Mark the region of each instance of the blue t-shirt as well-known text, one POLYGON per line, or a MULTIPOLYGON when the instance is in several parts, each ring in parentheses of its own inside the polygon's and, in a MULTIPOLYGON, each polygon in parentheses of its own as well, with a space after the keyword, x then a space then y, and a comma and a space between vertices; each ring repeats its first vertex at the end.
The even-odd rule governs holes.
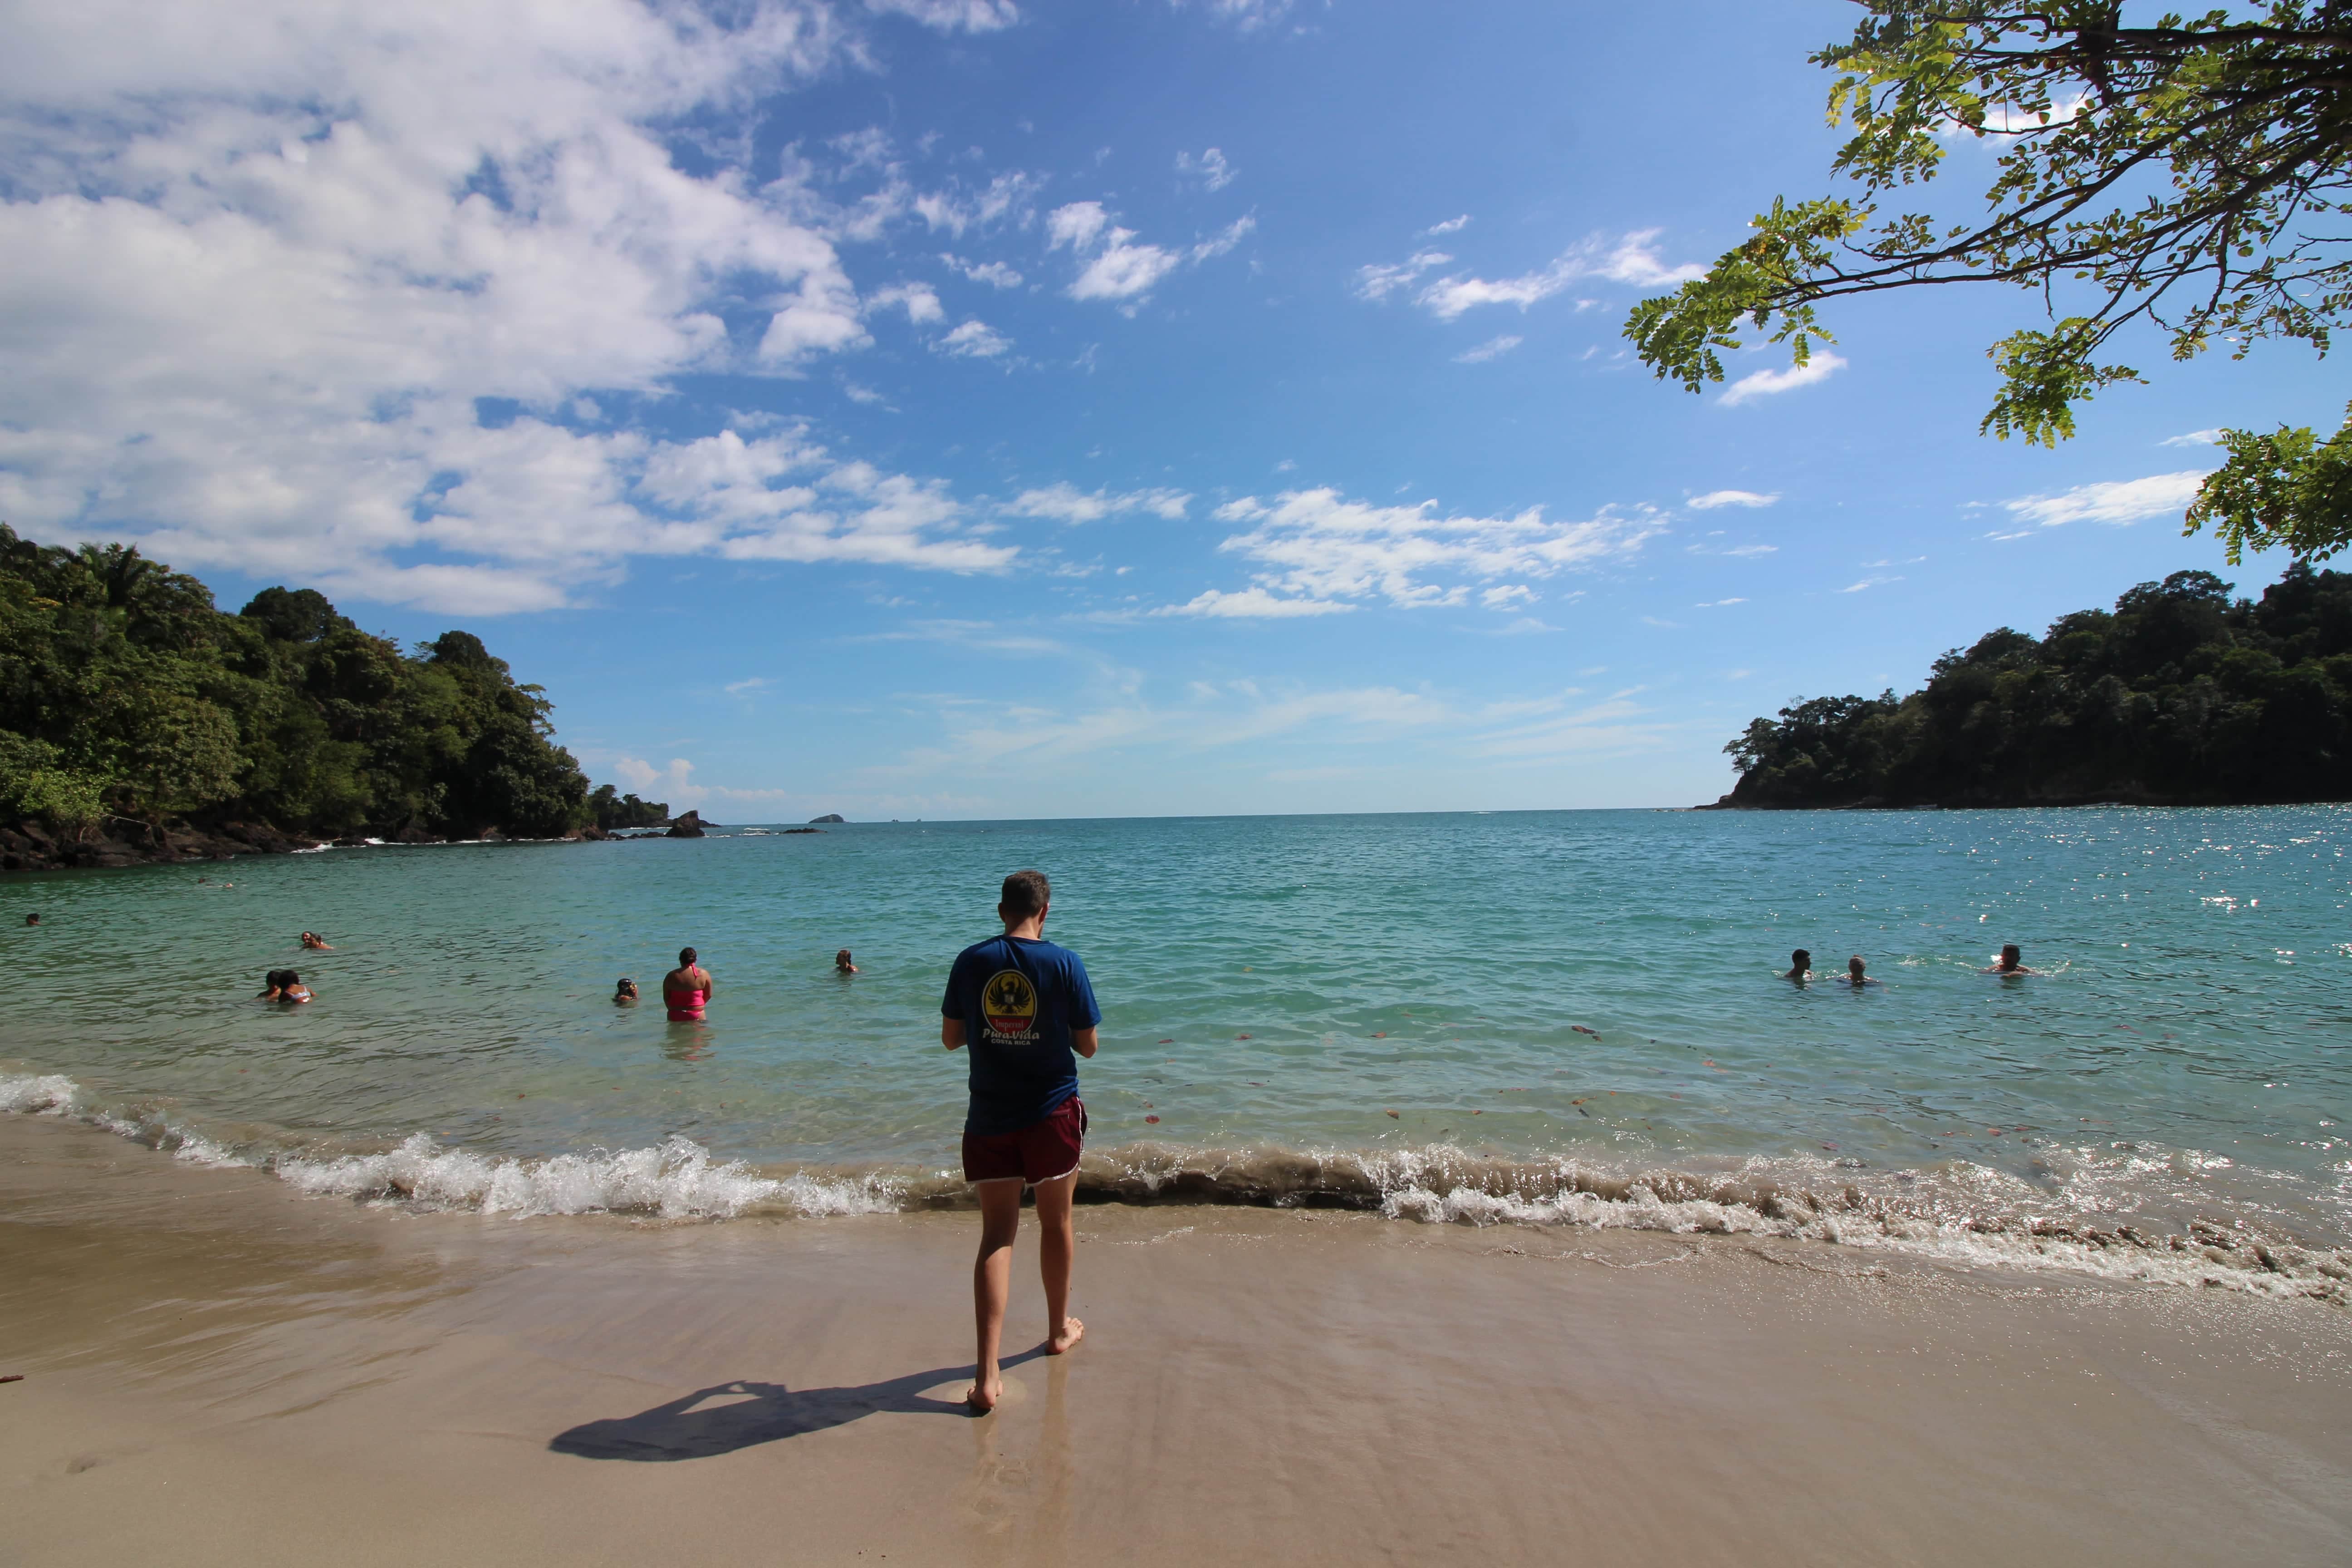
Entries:
POLYGON ((1083 963, 1076 953, 1045 941, 1001 936, 974 944, 960 953, 951 969, 942 1005, 942 1016, 962 1019, 970 1060, 967 1134, 984 1136, 1008 1133, 1044 1120, 1078 1091, 1076 1059, 1072 1045, 1072 1031, 1097 1026, 1101 1017, 1083 963))

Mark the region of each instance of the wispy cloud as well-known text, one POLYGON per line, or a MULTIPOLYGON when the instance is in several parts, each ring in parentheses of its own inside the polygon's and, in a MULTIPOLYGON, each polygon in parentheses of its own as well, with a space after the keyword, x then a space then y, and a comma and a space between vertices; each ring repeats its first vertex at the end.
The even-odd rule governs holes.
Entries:
POLYGON ((1473 589, 1525 583, 1628 558, 1664 524, 1649 509, 1605 510, 1591 519, 1553 522, 1537 507, 1509 517, 1437 516, 1433 501, 1412 507, 1379 505, 1348 499, 1328 488, 1286 493, 1267 502, 1247 496, 1216 509, 1217 520, 1251 526, 1221 542, 1219 549, 1246 558, 1258 568, 1258 586, 1312 600, 1380 599, 1400 607, 1467 604, 1473 589))
POLYGON ((992 358, 1003 355, 1013 347, 1012 340, 975 318, 968 320, 939 339, 933 346, 940 353, 953 357, 992 358))
POLYGON ((1355 605, 1309 597, 1278 596, 1261 587, 1253 587, 1236 592, 1210 589, 1183 605, 1166 606, 1150 613, 1157 616, 1178 616, 1216 618, 1288 618, 1316 616, 1353 611, 1355 605))
POLYGON ((1196 159, 1189 153, 1180 151, 1176 157, 1175 166, 1181 174, 1199 179, 1207 191, 1215 192, 1231 184, 1239 173, 1231 165, 1220 149, 1211 146, 1196 159))
POLYGON ((2158 444, 2167 447, 2199 447, 2218 445, 2225 432, 2219 426, 2187 433, 2165 438, 2158 444))
POLYGON ((1822 382, 1848 363, 1836 353, 1816 348, 1804 365, 1775 370, 1760 370, 1739 379, 1725 391, 1719 400, 1724 406, 1734 406, 1760 396, 1776 395, 1822 382))
POLYGON ((2201 470, 2186 470, 2132 480, 2085 484, 2054 495, 2028 497, 2003 502, 2004 509, 2020 521, 2053 528, 2081 520, 2122 526, 2153 517, 2180 515, 2195 498, 2207 474, 2201 470))
POLYGON ((1454 258, 1444 252, 1432 249, 1418 252, 1402 263, 1385 265, 1367 265, 1357 269, 1355 290, 1361 299, 1377 301, 1398 290, 1410 286, 1426 272, 1451 263, 1454 258))
POLYGON ((1685 503, 1692 510, 1704 511, 1729 506, 1747 508, 1763 508, 1774 504, 1780 498, 1777 493, 1764 493, 1728 489, 1716 490, 1692 498, 1685 503))
MULTIPOLYGON (((1491 305, 1516 305, 1523 310, 1564 290, 1580 279, 1600 278, 1643 288, 1660 287, 1701 276, 1706 268, 1696 264, 1669 267, 1661 260, 1653 243, 1661 230, 1652 229, 1632 232, 1612 243, 1596 235, 1570 247, 1543 269, 1510 278, 1489 279, 1461 274, 1442 279, 1423 288, 1414 302, 1442 320, 1453 320, 1473 309, 1491 305)), ((1365 268, 1359 278, 1366 278, 1377 268, 1365 268)), ((1452 258, 1442 258, 1430 265, 1443 265, 1452 258)), ((1370 298, 1381 297, 1360 288, 1370 298)))
POLYGON ((1024 490, 1003 509, 1009 514, 1057 521, 1071 524, 1088 523, 1121 514, 1144 511, 1166 521, 1181 521, 1192 498, 1189 493, 1171 489, 1156 489, 1123 493, 1099 489, 1087 493, 1063 480, 1051 486, 1024 490))
POLYGON ((1024 281, 1024 277, 1019 271, 1000 261, 971 261, 950 253, 942 253, 941 261, 971 280, 1001 289, 1017 289, 1024 281))
POLYGON ((1860 593, 1882 585, 1887 585, 1904 581, 1901 575, 1867 577, 1838 590, 1842 594, 1860 593))
POLYGON ((1073 299, 1120 300, 1139 300, 1178 268, 1230 252, 1255 226, 1255 217, 1244 216, 1213 237, 1187 247, 1173 248, 1139 241, 1136 231, 1117 225, 1099 201, 1083 201, 1055 208, 1045 219, 1048 251, 1067 247, 1080 262, 1080 271, 1067 291, 1073 299))
POLYGON ((1458 232, 1469 226, 1474 219, 1466 213, 1433 225, 1421 232, 1421 237, 1433 237, 1458 232))
POLYGON ((1512 351, 1523 342, 1523 338, 1516 335, 1499 335, 1453 357, 1457 363, 1477 363, 1488 362, 1512 351))

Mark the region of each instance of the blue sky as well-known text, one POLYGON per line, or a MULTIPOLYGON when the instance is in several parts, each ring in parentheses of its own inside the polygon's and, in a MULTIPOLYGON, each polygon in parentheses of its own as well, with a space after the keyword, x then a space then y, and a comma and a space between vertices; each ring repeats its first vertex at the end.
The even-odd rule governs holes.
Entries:
MULTIPOLYGON (((1983 346, 2034 315, 2025 295, 1946 289, 1839 307, 1835 351, 1799 377, 1770 350, 1737 357, 1732 385, 1693 398, 1628 362, 1624 311, 1727 248, 1775 195, 1818 195, 1835 141, 1807 52, 1853 26, 1849 4, 1436 5, 1391 0, 949 0, 509 5, 204 0, 172 7, 35 5, 0 89, 0 516, 38 539, 130 538, 209 581, 230 606, 269 582, 320 586, 364 626, 411 639, 465 625, 556 700, 562 736, 595 776, 730 820, 1685 805, 1729 787, 1724 741, 1795 696, 1916 685, 1933 656, 2002 623, 2031 629, 2168 571, 2223 563, 2178 522, 2216 426, 2326 420, 2335 382, 2302 350, 2172 366, 2155 342, 2130 347, 2153 384, 2108 392, 2054 453, 1976 437, 1993 384, 1983 346)), ((1960 143, 1931 194, 1943 211, 1970 208, 1990 155, 1960 143)), ((2257 592, 2278 562, 2225 574, 2257 592)))

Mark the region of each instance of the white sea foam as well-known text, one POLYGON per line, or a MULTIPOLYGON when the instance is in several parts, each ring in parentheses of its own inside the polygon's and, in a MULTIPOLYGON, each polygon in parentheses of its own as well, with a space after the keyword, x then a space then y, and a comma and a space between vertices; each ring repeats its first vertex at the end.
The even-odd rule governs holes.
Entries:
POLYGON ((72 1079, 61 1075, 0 1076, 0 1111, 60 1115, 71 1112, 80 1091, 72 1079))
POLYGON ((740 1162, 714 1163, 707 1149, 677 1136, 656 1148, 560 1155, 541 1160, 499 1158, 439 1145, 420 1132, 388 1152, 313 1160, 280 1156, 272 1166, 278 1177, 311 1194, 405 1200, 426 1207, 527 1215, 615 1212, 653 1214, 670 1218, 729 1218, 753 1212, 825 1215, 888 1212, 899 1207, 898 1195, 887 1180, 811 1175, 763 1176, 740 1162))

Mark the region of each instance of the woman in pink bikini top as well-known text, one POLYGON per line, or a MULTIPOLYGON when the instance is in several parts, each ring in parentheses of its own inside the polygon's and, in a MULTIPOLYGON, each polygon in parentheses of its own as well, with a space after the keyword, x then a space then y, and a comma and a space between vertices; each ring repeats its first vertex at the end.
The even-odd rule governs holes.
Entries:
POLYGON ((711 974, 698 966, 697 950, 688 946, 679 952, 679 967, 664 976, 661 992, 671 1022, 703 1022, 707 1005, 714 988, 711 974))

